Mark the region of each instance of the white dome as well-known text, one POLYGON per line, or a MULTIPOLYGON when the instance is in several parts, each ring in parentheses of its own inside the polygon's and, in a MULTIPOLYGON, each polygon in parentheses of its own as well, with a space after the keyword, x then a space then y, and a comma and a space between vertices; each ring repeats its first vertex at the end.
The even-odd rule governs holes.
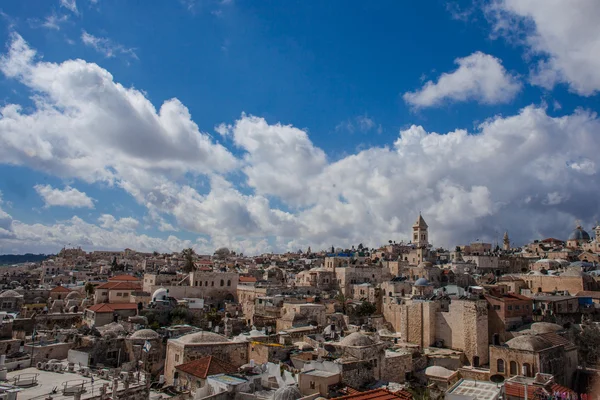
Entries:
POLYGON ((274 394, 273 400, 296 400, 301 399, 302 395, 296 385, 292 385, 291 386, 287 386, 279 388, 274 394))
POLYGON ((189 344, 214 343, 225 343, 230 341, 226 337, 218 334, 206 331, 199 332, 193 333, 180 337, 178 340, 184 343, 189 344))
POLYGON ((161 288, 160 288, 156 290, 155 291, 152 296, 152 301, 166 301, 168 298, 168 293, 167 289, 161 288))
POLYGON ((373 345, 374 341, 370 338, 363 334, 358 332, 354 332, 347 336, 342 340, 340 341, 340 345, 344 346, 363 347, 373 345))

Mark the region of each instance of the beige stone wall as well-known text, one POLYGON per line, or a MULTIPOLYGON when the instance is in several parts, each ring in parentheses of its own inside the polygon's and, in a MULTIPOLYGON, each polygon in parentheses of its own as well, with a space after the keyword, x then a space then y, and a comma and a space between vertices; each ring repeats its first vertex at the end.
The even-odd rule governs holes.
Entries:
POLYGON ((169 340, 167 343, 167 353, 165 363, 165 381, 169 384, 173 383, 174 366, 182 364, 194 360, 203 356, 212 355, 222 360, 232 364, 238 367, 248 363, 248 342, 205 343, 201 344, 184 344, 180 343, 176 340, 169 340))
POLYGON ((422 347, 428 347, 434 344, 435 337, 436 312, 439 308, 439 303, 431 301, 411 301, 401 306, 401 313, 400 330, 402 339, 410 343, 416 344, 422 347))
POLYGON ((385 320, 387 322, 390 324, 395 332, 401 332, 402 306, 394 301, 389 297, 384 297, 384 302, 382 306, 382 313, 385 320))
POLYGON ((526 282, 529 289, 534 293, 538 292, 540 288, 542 292, 562 291, 565 290, 572 294, 576 294, 580 291, 587 290, 594 290, 592 281, 584 283, 584 279, 581 277, 558 276, 544 275, 539 276, 531 275, 521 275, 521 278, 526 282))
POLYGON ((403 383, 405 382, 406 373, 411 372, 413 367, 412 362, 412 354, 408 353, 400 355, 386 356, 384 360, 384 365, 382 369, 380 379, 384 381, 403 383))

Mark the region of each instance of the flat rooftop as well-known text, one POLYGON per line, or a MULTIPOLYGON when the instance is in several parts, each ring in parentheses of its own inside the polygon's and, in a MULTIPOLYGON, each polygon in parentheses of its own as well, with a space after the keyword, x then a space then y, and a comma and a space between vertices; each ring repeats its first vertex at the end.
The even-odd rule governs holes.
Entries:
MULTIPOLYGON (((37 379, 37 385, 30 387, 18 387, 19 393, 18 398, 29 399, 44 399, 51 395, 53 400, 67 399, 72 400, 74 395, 70 394, 64 395, 62 390, 66 387, 71 387, 82 384, 85 391, 80 398, 83 400, 100 395, 100 389, 104 384, 108 384, 108 393, 110 394, 112 390, 112 382, 101 378, 95 375, 93 385, 91 377, 85 377, 75 372, 59 372, 43 371, 33 367, 12 371, 7 374, 8 385, 14 385, 17 377, 21 376, 21 380, 36 375, 37 379), (56 393, 51 393, 56 389, 56 393)), ((130 383, 130 387, 135 387, 139 385, 136 378, 130 383)), ((119 390, 123 389, 123 382, 119 380, 119 390)), ((157 397, 151 393, 151 398, 157 397)), ((144 384, 143 375, 141 384, 144 384)), ((165 394, 161 393, 163 397, 167 397, 165 394)))
POLYGON ((316 369, 303 373, 306 375, 318 377, 332 377, 338 375, 338 373, 331 372, 322 370, 316 370, 316 369))
POLYGON ((481 400, 495 400, 499 398, 501 390, 495 383, 489 382, 462 379, 454 385, 447 393, 448 394, 464 396, 467 398, 481 400))

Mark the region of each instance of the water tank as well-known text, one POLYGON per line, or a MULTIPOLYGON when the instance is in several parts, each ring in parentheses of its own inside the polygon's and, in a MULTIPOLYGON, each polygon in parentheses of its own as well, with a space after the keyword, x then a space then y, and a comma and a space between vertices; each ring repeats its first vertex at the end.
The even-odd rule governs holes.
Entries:
POLYGON ((159 384, 162 384, 160 385, 164 384, 165 379, 164 375, 160 375, 159 378, 159 384))

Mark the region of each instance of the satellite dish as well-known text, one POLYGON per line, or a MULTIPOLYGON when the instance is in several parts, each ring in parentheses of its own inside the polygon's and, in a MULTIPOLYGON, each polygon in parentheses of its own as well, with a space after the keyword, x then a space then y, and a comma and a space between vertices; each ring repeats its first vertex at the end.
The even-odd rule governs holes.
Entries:
POLYGON ((330 344, 324 344, 324 348, 327 352, 332 353, 336 351, 336 347, 330 344))
POLYGON ((504 382, 505 379, 504 376, 497 374, 490 376, 490 381, 491 381, 498 384, 504 382))

